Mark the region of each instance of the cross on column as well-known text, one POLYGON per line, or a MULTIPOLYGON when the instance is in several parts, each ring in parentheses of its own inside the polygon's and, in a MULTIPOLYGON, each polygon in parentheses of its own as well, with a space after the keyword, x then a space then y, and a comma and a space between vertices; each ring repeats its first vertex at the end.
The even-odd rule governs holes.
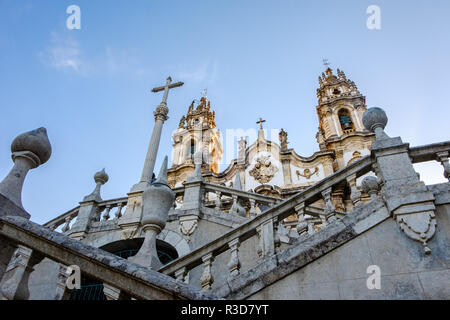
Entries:
POLYGON ((149 145, 140 182, 132 187, 131 192, 143 191, 148 188, 152 181, 153 172, 159 146, 162 131, 163 123, 168 119, 167 115, 168 115, 169 110, 167 106, 167 101, 169 90, 173 88, 182 86, 185 83, 179 82, 172 84, 172 80, 171 77, 167 77, 165 86, 158 87, 151 90, 155 93, 157 92, 164 91, 162 102, 157 106, 154 113, 155 119, 155 123, 149 145))
POLYGON ((157 87, 152 89, 152 92, 156 93, 157 92, 164 91, 162 103, 160 104, 166 104, 167 102, 168 94, 170 89, 182 86, 184 84, 183 82, 179 82, 172 84, 171 85, 172 80, 171 77, 168 77, 166 81, 166 85, 165 86, 157 87))
POLYGON ((266 120, 263 120, 260 116, 259 121, 256 122, 256 124, 260 124, 260 129, 264 129, 262 127, 262 123, 266 122, 266 120))

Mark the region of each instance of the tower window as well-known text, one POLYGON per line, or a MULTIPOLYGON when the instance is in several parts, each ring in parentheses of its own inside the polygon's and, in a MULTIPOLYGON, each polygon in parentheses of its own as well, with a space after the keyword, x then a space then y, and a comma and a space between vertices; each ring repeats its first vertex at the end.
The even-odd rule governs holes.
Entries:
POLYGON ((190 154, 193 155, 195 154, 195 143, 194 139, 191 139, 190 150, 190 154))
POLYGON ((339 95, 341 93, 339 89, 335 88, 337 89, 334 89, 333 94, 335 95, 339 95))
POLYGON ((338 114, 339 119, 343 132, 346 133, 353 132, 354 130, 354 126, 349 113, 348 110, 345 109, 341 109, 338 114))

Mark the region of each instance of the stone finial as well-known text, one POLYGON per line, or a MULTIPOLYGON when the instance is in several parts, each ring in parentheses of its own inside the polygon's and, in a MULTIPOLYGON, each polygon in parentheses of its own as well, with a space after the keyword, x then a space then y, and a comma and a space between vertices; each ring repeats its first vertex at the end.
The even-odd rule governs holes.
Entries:
POLYGON ((370 108, 363 114, 362 121, 366 129, 375 133, 376 135, 376 139, 379 140, 387 139, 390 137, 383 131, 388 121, 387 115, 383 109, 376 107, 373 108, 370 108))
POLYGON ((164 160, 157 178, 154 184, 162 184, 168 186, 167 176, 167 172, 168 158, 169 157, 165 156, 164 160))
POLYGON ((158 257, 156 249, 156 237, 165 227, 169 211, 172 206, 175 199, 175 194, 170 188, 167 183, 167 169, 168 157, 166 156, 161 167, 157 180, 147 189, 143 192, 142 198, 143 204, 143 212, 141 221, 142 229, 145 234, 144 242, 137 254, 129 259, 131 261, 140 265, 154 269, 159 269, 162 265, 158 257))
POLYGON ((101 183, 102 185, 108 182, 109 178, 108 174, 105 172, 105 168, 104 167, 101 171, 97 172, 94 176, 94 181, 97 183, 101 183))
POLYGON ((377 178, 373 176, 367 176, 362 180, 361 185, 362 190, 368 194, 371 198, 372 200, 376 198, 379 188, 379 183, 377 178))
POLYGON ((101 194, 100 195, 101 186, 105 184, 109 179, 109 175, 105 172, 105 168, 104 168, 100 171, 94 174, 94 180, 96 184, 96 186, 93 192, 87 196, 83 197, 83 202, 90 201, 94 201, 98 202, 102 201, 101 194))
POLYGON ((16 137, 13 141, 11 145, 11 149, 13 161, 16 156, 23 156, 29 158, 34 164, 33 169, 48 161, 51 155, 52 151, 51 145, 48 138, 46 129, 43 127, 24 133, 16 137))
POLYGON ((35 130, 24 133, 16 137, 11 144, 12 157, 14 165, 10 172, 0 184, 0 193, 7 198, 17 206, 23 209, 21 200, 21 196, 24 180, 29 170, 35 168, 49 160, 52 150, 51 145, 48 138, 46 129, 42 127, 35 130))

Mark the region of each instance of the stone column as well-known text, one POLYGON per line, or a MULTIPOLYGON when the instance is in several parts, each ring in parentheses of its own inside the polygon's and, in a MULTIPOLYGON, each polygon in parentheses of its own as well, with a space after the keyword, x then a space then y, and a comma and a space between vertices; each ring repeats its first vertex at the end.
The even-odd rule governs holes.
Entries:
POLYGON ((408 153, 409 149, 409 144, 403 143, 400 137, 391 138, 383 131, 386 125, 388 120, 384 111, 379 108, 370 108, 363 114, 363 123, 365 128, 375 133, 377 139, 372 144, 372 156, 375 160, 377 165, 377 171, 382 174, 380 178, 384 185, 382 192, 383 197, 389 210, 403 232, 412 239, 421 242, 424 248, 426 254, 432 253, 426 244, 434 235, 436 228, 434 197, 433 193, 419 180, 417 173, 414 169, 408 153))
POLYGON ((41 128, 21 134, 14 139, 11 145, 12 157, 14 165, 9 173, 0 184, 0 207, 10 210, 0 210, 0 216, 7 215, 18 215, 29 219, 30 215, 23 211, 21 198, 22 190, 25 178, 29 170, 47 162, 51 155, 51 146, 47 136, 46 128, 41 128), (12 208, 8 208, 14 204, 19 210, 12 208))
POLYGON ((152 134, 144 164, 144 166, 141 177, 140 182, 132 187, 131 192, 143 191, 149 187, 151 183, 151 180, 155 164, 161 136, 163 124, 168 119, 167 115, 169 110, 165 102, 162 102, 156 109, 154 113, 155 123, 152 134))

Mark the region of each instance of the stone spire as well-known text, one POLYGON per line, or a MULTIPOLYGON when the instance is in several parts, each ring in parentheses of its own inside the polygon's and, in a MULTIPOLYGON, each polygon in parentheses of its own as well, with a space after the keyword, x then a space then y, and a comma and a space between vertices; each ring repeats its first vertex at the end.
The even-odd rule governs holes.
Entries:
POLYGON ((23 209, 21 198, 22 189, 25 178, 29 170, 35 168, 49 160, 52 150, 51 145, 48 138, 46 129, 42 127, 41 128, 21 134, 14 139, 11 145, 12 157, 14 164, 13 168, 0 184, 0 194, 7 198, 19 208, 23 209))
POLYGON ((137 254, 129 259, 130 261, 156 270, 160 268, 162 265, 158 257, 156 247, 156 237, 165 227, 169 211, 173 204, 175 198, 175 194, 170 188, 167 183, 167 169, 168 157, 166 156, 161 167, 157 180, 143 192, 143 213, 141 221, 142 229, 145 235, 144 241, 140 249, 137 254))
POLYGON ((100 192, 101 186, 105 184, 109 179, 109 177, 106 173, 104 167, 101 171, 97 172, 94 176, 94 180, 96 184, 94 191, 83 199, 84 202, 89 201, 94 201, 98 202, 102 201, 101 195, 100 192))
POLYGON ((166 81, 166 85, 162 87, 154 88, 152 92, 164 91, 163 99, 161 103, 157 106, 155 113, 154 111, 155 122, 145 161, 144 166, 142 173, 140 182, 132 187, 131 191, 134 192, 138 191, 142 191, 149 187, 153 173, 154 167, 156 160, 157 153, 159 146, 161 136, 163 124, 168 118, 168 114, 169 110, 167 106, 167 101, 169 89, 181 86, 185 83, 179 82, 171 84, 172 80, 169 76, 166 81))

